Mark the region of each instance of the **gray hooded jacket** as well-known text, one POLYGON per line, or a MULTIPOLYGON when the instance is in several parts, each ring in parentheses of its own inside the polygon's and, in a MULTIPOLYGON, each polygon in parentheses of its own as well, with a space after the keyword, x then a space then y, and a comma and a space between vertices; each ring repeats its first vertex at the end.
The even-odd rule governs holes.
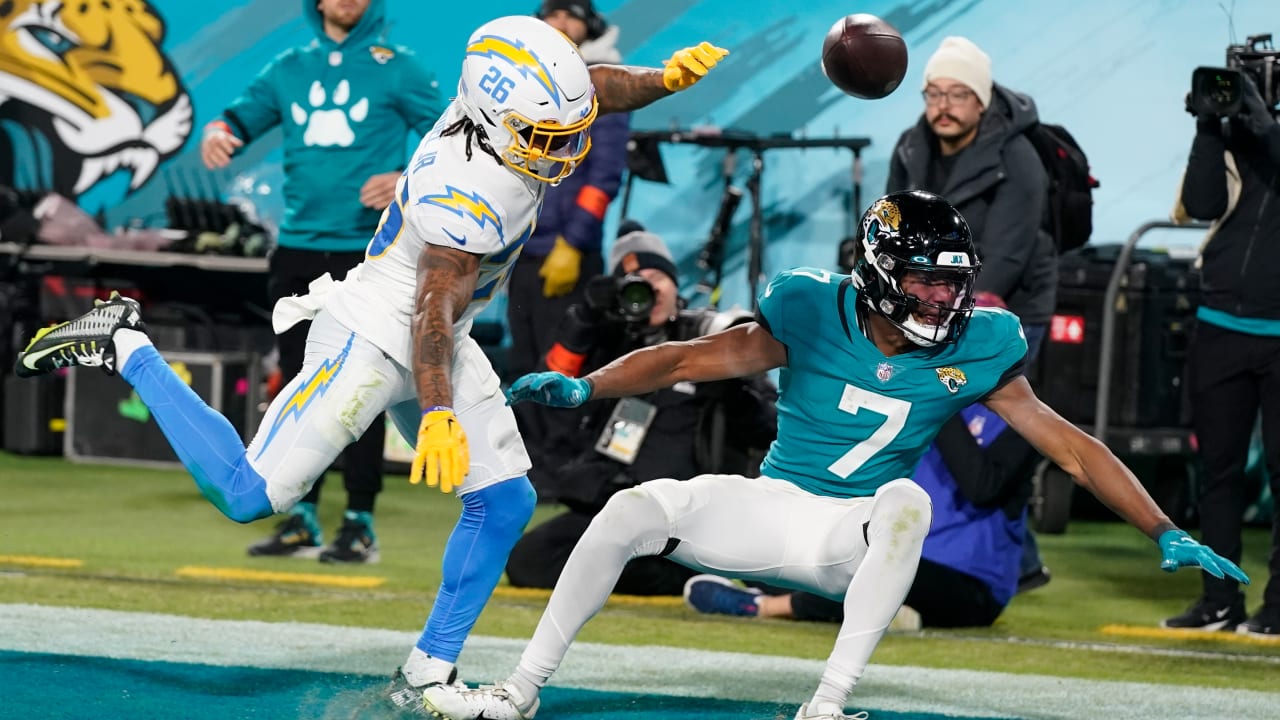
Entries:
POLYGON ((944 187, 926 187, 930 167, 938 150, 938 139, 922 114, 918 123, 903 133, 893 151, 886 192, 921 189, 941 195, 960 211, 971 228, 983 266, 976 283, 978 291, 991 292, 1001 297, 1024 324, 1048 324, 1056 304, 1057 254, 1052 237, 1041 228, 1048 195, 1048 177, 1033 145, 1023 133, 1039 120, 1033 99, 995 84, 990 107, 984 112, 975 141, 961 152, 944 187))

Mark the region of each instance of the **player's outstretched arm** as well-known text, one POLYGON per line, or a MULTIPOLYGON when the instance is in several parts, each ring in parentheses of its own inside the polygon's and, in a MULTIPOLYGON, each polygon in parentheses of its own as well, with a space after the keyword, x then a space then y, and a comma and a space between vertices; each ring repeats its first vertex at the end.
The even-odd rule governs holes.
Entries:
POLYGON ((427 484, 448 492, 461 483, 469 467, 469 451, 465 435, 454 413, 451 379, 454 345, 453 326, 467 306, 475 289, 481 256, 428 243, 419 259, 417 276, 418 290, 415 315, 412 321, 413 370, 418 399, 423 411, 409 481, 415 484, 425 479, 427 484))
POLYGON ((787 348, 756 322, 736 326, 722 332, 688 341, 668 342, 634 351, 582 378, 571 378, 555 372, 535 373, 518 378, 507 392, 510 404, 528 400, 559 407, 576 407, 590 399, 611 398, 639 395, 682 382, 704 382, 756 374, 785 365, 787 348))
POLYGON ((1105 504, 1158 543, 1162 553, 1161 568, 1171 571, 1183 566, 1197 566, 1218 577, 1228 575, 1246 584, 1250 580, 1238 566, 1199 543, 1177 528, 1155 503, 1137 478, 1105 445, 1068 422, 1037 398, 1025 378, 1021 377, 996 390, 985 403, 1005 419, 1011 427, 1105 504))
POLYGON ((657 100, 690 87, 701 79, 730 52, 704 42, 698 45, 678 51, 665 61, 662 68, 614 65, 595 65, 590 67, 590 75, 597 92, 600 113, 629 112, 646 106, 657 100))

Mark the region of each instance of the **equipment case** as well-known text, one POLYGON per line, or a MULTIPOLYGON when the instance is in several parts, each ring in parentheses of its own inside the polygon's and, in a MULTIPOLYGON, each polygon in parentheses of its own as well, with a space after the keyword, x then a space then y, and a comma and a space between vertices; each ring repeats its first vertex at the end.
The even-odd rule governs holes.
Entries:
MULTIPOLYGON (((1189 428, 1190 418, 1183 380, 1186 355, 1199 298, 1199 281, 1190 258, 1176 258, 1162 251, 1137 249, 1123 278, 1115 304, 1114 356, 1108 401, 1110 425, 1117 428, 1189 428)), ((1038 392, 1044 401, 1071 422, 1088 427, 1095 422, 1105 292, 1121 246, 1115 245, 1088 247, 1060 256, 1056 316, 1083 318, 1083 342, 1074 343, 1047 337, 1042 348, 1038 392)))
MULTIPOLYGON (((178 459, 156 422, 129 385, 118 377, 110 377, 91 368, 82 368, 69 373, 66 400, 67 427, 64 439, 64 455, 74 462, 101 462, 162 467, 180 467, 178 459)), ((257 356, 250 353, 211 353, 167 352, 164 358, 212 408, 228 418, 242 438, 247 441, 254 433, 259 415, 256 399, 261 381, 257 356)))

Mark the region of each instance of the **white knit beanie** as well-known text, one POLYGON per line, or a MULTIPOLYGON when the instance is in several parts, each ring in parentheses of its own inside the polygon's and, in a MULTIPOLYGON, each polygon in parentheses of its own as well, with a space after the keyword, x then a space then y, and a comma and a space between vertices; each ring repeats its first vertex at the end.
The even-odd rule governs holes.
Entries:
POLYGON ((678 271, 672 255, 660 236, 642 229, 629 232, 615 240, 609 254, 609 269, 612 274, 621 275, 636 272, 641 269, 652 268, 666 273, 674 282, 679 283, 678 271))
POLYGON ((925 67, 922 90, 937 78, 948 78, 959 82, 970 88, 977 96, 984 108, 990 105, 993 84, 990 57, 974 43, 966 38, 958 36, 945 37, 939 48, 929 59, 925 67))

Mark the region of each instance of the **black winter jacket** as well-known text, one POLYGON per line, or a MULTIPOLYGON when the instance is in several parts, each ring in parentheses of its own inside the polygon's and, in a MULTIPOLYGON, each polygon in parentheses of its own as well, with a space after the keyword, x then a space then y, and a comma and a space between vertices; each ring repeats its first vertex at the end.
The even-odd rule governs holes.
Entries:
POLYGON ((1272 125, 1266 138, 1257 138, 1238 122, 1198 121, 1181 193, 1182 203, 1190 217, 1205 220, 1217 219, 1227 211, 1227 179, 1224 151, 1230 149, 1241 176, 1241 195, 1232 213, 1223 222, 1202 252, 1202 305, 1243 318, 1280 319, 1280 282, 1276 282, 1276 270, 1280 265, 1280 125, 1272 125))
MULTIPOLYGON (((574 511, 595 515, 613 493, 652 479, 667 478, 685 480, 703 473, 758 475, 758 466, 777 431, 777 389, 765 374, 705 383, 680 383, 639 397, 658 409, 633 464, 627 465, 603 456, 593 448, 618 401, 613 399, 591 401, 578 410, 580 417, 574 437, 547 443, 557 448, 529 448, 534 460, 531 476, 539 487, 555 488, 550 494, 574 511)), ((632 350, 668 340, 689 340, 706 334, 714 309, 682 310, 677 319, 660 330, 639 337, 625 333, 621 326, 602 327, 583 373, 596 369, 632 350)))
POLYGON ((1001 297, 1025 324, 1048 324, 1056 305, 1057 253, 1052 237, 1041 229, 1048 195, 1048 177, 1036 151, 1024 132, 1039 121, 1033 99, 996 84, 993 91, 991 107, 983 114, 975 141, 961 153, 944 187, 926 187, 930 166, 939 150, 939 141, 922 114, 917 124, 902 133, 892 155, 886 192, 921 189, 941 195, 960 211, 971 228, 983 266, 976 283, 977 290, 991 292, 1001 297))

